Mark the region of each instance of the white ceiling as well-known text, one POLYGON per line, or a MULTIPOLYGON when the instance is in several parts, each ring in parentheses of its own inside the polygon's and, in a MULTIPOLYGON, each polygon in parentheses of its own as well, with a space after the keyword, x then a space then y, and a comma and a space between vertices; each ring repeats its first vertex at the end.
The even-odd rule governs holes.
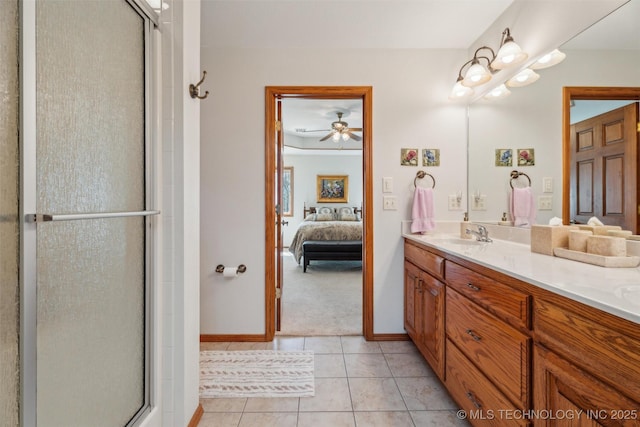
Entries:
MULTIPOLYGON (((468 49, 491 25, 514 0, 237 0, 202 0, 201 44, 203 48, 295 48, 344 49, 371 48, 468 49)), ((362 127, 362 109, 357 100, 303 100, 286 99, 283 108, 285 134, 300 136, 303 141, 316 141, 327 133, 296 133, 295 128, 330 130, 331 122, 337 120, 336 111, 344 111, 343 119, 352 127, 362 127)), ((614 37, 617 43, 623 43, 622 48, 640 49, 640 38, 636 23, 640 14, 640 0, 631 1, 580 36, 569 42, 569 48, 603 48, 611 46, 610 38, 614 37)), ((344 145, 355 145, 352 141, 344 145)))
POLYGON ((419 48, 467 49, 514 0, 247 0, 202 0, 202 15, 201 38, 203 47, 262 48, 419 48))

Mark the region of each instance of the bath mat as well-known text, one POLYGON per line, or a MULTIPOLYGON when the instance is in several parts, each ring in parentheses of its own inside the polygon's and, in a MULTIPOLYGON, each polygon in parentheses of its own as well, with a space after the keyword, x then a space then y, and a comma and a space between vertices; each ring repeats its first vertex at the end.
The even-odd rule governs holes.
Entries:
POLYGON ((253 351, 200 351, 200 384, 199 389, 201 398, 234 397, 307 397, 314 396, 314 351, 290 351, 257 350, 253 351))

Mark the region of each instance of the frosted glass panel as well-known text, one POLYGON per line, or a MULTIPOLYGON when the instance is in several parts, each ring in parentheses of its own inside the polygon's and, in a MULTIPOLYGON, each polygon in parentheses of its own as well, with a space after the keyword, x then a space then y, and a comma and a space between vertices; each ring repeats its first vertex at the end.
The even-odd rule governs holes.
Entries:
POLYGON ((19 323, 19 233, 18 210, 19 168, 18 143, 18 113, 19 109, 18 86, 18 0, 1 0, 0 5, 0 69, 0 350, 0 425, 15 426, 19 424, 19 337, 18 333, 19 323))
MULTIPOLYGON (((84 213, 144 210, 144 21, 124 0, 74 1, 37 1, 37 206, 40 213, 84 213)), ((38 224, 37 261, 37 414, 39 426, 118 426, 126 424, 145 403, 145 241, 144 218, 126 218, 44 223, 38 224)))

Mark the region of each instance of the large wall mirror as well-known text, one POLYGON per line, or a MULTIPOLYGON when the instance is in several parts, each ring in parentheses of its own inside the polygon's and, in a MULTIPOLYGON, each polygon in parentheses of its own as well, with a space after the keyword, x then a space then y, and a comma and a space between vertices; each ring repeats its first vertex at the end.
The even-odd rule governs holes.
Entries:
MULTIPOLYGON (((526 186, 529 177, 538 209, 536 223, 545 224, 553 217, 569 218, 562 205, 569 205, 570 193, 564 194, 563 168, 563 87, 640 87, 640 39, 635 29, 640 15, 640 0, 632 0, 559 47, 566 55, 566 59, 556 66, 538 71, 540 79, 531 85, 513 89, 511 95, 506 98, 491 101, 479 100, 469 106, 468 206, 470 219, 474 221, 497 223, 508 210, 511 188, 511 172, 516 170, 527 175, 519 178, 526 186), (509 148, 513 154, 511 165, 501 166, 498 155, 509 148), (530 161, 518 163, 518 153, 524 150, 530 154, 530 161)), ((569 121, 574 122, 591 114, 585 110, 595 110, 607 103, 584 97, 591 105, 578 102, 568 109, 569 121)))

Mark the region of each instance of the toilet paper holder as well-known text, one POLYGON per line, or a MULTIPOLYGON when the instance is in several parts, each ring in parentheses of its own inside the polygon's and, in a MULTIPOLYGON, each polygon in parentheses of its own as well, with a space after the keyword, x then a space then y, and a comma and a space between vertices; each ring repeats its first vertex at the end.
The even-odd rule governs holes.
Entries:
MULTIPOLYGON (((240 264, 237 268, 237 272, 240 273, 244 273, 246 270, 247 269, 245 265, 244 264, 240 264)), ((222 273, 224 272, 225 266, 221 264, 219 266, 218 264, 215 270, 218 273, 222 273)))

